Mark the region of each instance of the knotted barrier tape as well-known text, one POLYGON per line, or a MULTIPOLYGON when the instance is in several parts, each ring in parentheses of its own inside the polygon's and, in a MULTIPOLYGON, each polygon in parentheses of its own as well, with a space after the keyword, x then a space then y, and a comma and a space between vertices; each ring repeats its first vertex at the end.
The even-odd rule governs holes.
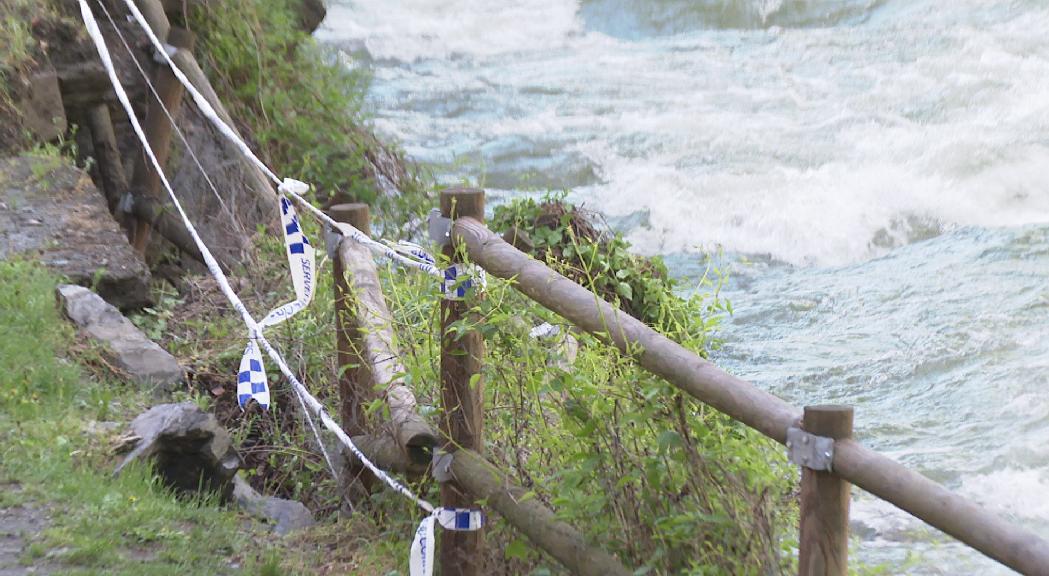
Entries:
POLYGON ((440 524, 445 530, 460 531, 471 531, 480 529, 484 522, 484 517, 482 512, 475 510, 436 508, 430 515, 423 519, 418 528, 411 548, 409 565, 411 576, 421 575, 430 576, 433 572, 435 552, 434 539, 434 528, 435 522, 440 524))
MULTIPOLYGON (((433 526, 435 520, 448 530, 477 530, 484 524, 483 514, 478 510, 436 508, 380 469, 365 456, 319 402, 298 379, 276 349, 266 339, 262 329, 233 290, 215 258, 200 236, 177 197, 150 145, 128 97, 120 82, 100 29, 86 0, 78 0, 87 32, 94 44, 119 102, 123 108, 141 145, 188 232, 199 250, 207 268, 231 306, 240 314, 250 336, 241 367, 243 372, 247 372, 247 383, 253 397, 257 394, 262 396, 263 392, 253 392, 261 374, 262 388, 266 386, 261 351, 265 351, 288 381, 307 414, 311 412, 379 479, 430 513, 423 521, 417 531, 416 542, 422 534, 425 540, 417 545, 413 540, 410 562, 410 576, 431 576, 433 568, 432 552, 433 526), (423 560, 415 562, 416 548, 423 560)), ((291 263, 293 256, 306 257, 308 243, 300 231, 291 231, 285 226, 285 243, 291 263), (301 239, 302 248, 292 248, 301 239)), ((296 286, 296 302, 303 300, 308 302, 314 290, 313 265, 311 261, 309 280, 305 274, 296 286)), ((155 42, 159 43, 135 5, 129 1, 129 8, 155 42)), ((281 216, 283 222, 298 222, 294 212, 289 210, 281 216)), ((295 194, 296 181, 285 182, 288 194, 295 194)), ((279 315, 282 321, 303 308, 299 307, 290 314, 279 315)), ((309 204, 296 195, 297 199, 314 210, 309 204)), ((267 390, 264 397, 268 406, 269 400, 267 390)), ((303 266, 303 259, 297 258, 298 265, 303 266)), ((313 258, 312 246, 308 258, 313 258)))
MULTIPOLYGON (((285 249, 296 297, 293 301, 282 305, 269 312, 259 323, 260 329, 275 325, 287 320, 308 306, 316 289, 315 258, 315 250, 301 229, 301 225, 293 206, 286 196, 281 195, 280 203, 285 249)), ((238 404, 243 410, 248 402, 253 399, 265 409, 269 409, 270 397, 268 383, 260 351, 256 343, 257 335, 249 332, 249 340, 239 367, 237 391, 238 404)), ((283 191, 289 182, 281 184, 283 191)))
POLYGON ((441 291, 444 299, 455 301, 464 299, 469 290, 475 287, 482 289, 486 288, 486 275, 484 270, 472 264, 466 263, 454 263, 444 270, 441 287, 441 291))

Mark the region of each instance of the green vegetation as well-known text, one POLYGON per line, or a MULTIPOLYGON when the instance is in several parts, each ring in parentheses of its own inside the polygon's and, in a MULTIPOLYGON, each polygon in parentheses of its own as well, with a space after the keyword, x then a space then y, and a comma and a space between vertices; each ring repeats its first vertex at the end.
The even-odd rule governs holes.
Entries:
POLYGON ((206 574, 229 573, 243 551, 246 537, 236 515, 223 510, 210 500, 180 501, 158 484, 146 468, 136 467, 113 480, 110 444, 117 432, 99 422, 126 419, 148 400, 114 382, 95 382, 73 356, 90 364, 96 353, 75 345, 69 327, 57 316, 54 292, 56 279, 37 266, 24 262, 0 261, 0 332, 8 336, 0 339, 0 479, 5 507, 22 504, 41 511, 47 527, 33 538, 23 562, 60 566, 72 574, 206 574))
MULTIPOLYGON (((515 475, 535 496, 553 507, 560 517, 585 531, 597 545, 614 552, 628 564, 656 574, 763 574, 778 571, 786 561, 779 551, 795 520, 789 495, 792 471, 779 450, 759 435, 683 395, 674 388, 637 367, 632 359, 589 335, 574 333, 562 320, 516 292, 509 283, 489 278, 486 297, 476 301, 477 322, 452 329, 476 328, 485 335, 486 439, 489 458, 515 475), (528 331, 543 320, 561 327, 554 341, 531 338, 528 331), (579 345, 573 361, 568 336, 570 332, 579 345)), ((534 241, 536 255, 590 289, 619 303, 643 320, 702 355, 714 343, 713 332, 725 303, 716 298, 717 281, 701 279, 694 296, 686 299, 675 294, 681 288, 658 262, 632 256, 624 239, 592 227, 571 207, 554 198, 539 202, 521 200, 496 208, 491 226, 497 230, 512 224, 534 241)), ((428 282, 390 271, 385 288, 397 319, 410 379, 434 406, 439 395, 433 384, 437 353, 434 288, 428 282)), ((501 522, 493 527, 491 539, 499 564, 510 574, 557 568, 501 522)))
MULTIPOLYGON (((368 159, 383 153, 382 145, 364 127, 361 108, 368 82, 367 73, 349 67, 346 55, 318 45, 302 28, 296 11, 298 0, 233 0, 228 2, 204 3, 191 19, 190 26, 199 36, 199 54, 213 84, 233 117, 246 123, 266 161, 283 175, 295 177, 312 184, 319 200, 324 203, 354 201, 373 202, 378 198, 368 159)), ((402 182, 414 193, 415 179, 409 176, 402 182)))
MULTIPOLYGON (((488 345, 485 372, 487 457, 512 473, 537 498, 642 574, 769 574, 785 569, 795 516, 791 493, 793 470, 773 444, 639 369, 629 356, 589 336, 575 333, 557 317, 517 293, 510 283, 491 278, 484 299, 473 295, 475 318, 452 329, 480 329, 488 345), (528 332, 543 320, 560 326, 559 335, 539 341, 528 332)), ((0 262, 0 330, 25 337, 0 339, 0 475, 19 489, 5 492, 5 504, 28 501, 52 508, 50 527, 35 540, 30 552, 87 573, 224 573, 251 566, 249 573, 314 572, 320 568, 370 574, 406 573, 408 543, 421 513, 400 496, 383 490, 345 524, 330 525, 288 541, 269 540, 281 554, 255 549, 237 517, 208 500, 179 502, 141 469, 111 480, 110 433, 86 432, 96 420, 128 421, 149 401, 113 382, 95 352, 75 346, 52 307, 54 279, 32 265, 0 262)), ((235 0, 206 4, 185 23, 198 35, 198 54, 226 105, 277 172, 315 184, 318 201, 365 200, 381 210, 377 226, 387 238, 403 232, 432 202, 414 173, 405 174, 406 195, 394 200, 378 196, 368 162, 379 146, 363 127, 361 106, 368 79, 300 30, 291 0, 235 0)), ((158 305, 135 320, 194 370, 189 395, 215 412, 239 442, 253 486, 268 493, 303 500, 323 520, 335 520, 343 504, 284 380, 269 366, 275 401, 269 413, 235 408, 233 376, 244 344, 244 328, 208 280, 189 278, 181 292, 158 287, 158 305)), ((717 318, 731 308, 717 296, 720 278, 716 270, 690 287, 673 280, 660 261, 632 256, 624 239, 594 226, 554 196, 542 201, 517 201, 496 209, 490 226, 500 231, 513 226, 532 240, 535 256, 702 355, 716 345, 717 318)), ((441 407, 437 380, 439 349, 437 284, 431 278, 387 267, 380 271, 406 368, 404 379, 416 391, 422 411, 436 423, 441 407)), ((333 409, 337 398, 331 293, 325 278, 312 306, 270 336, 313 391, 333 409)), ((280 240, 261 239, 252 276, 237 286, 250 309, 258 314, 287 299, 289 290, 280 240)), ((496 516, 489 529, 489 567, 492 574, 548 574, 562 571, 496 516)), ((427 480, 413 488, 436 502, 437 484, 427 480)), ((312 239, 323 237, 309 219, 304 224, 312 239)), ((384 404, 376 400, 369 409, 380 420, 384 404)))
POLYGON ((12 72, 22 67, 30 58, 36 42, 32 37, 28 21, 19 17, 17 8, 11 0, 4 0, 0 5, 0 48, 0 80, 4 81, 0 86, 0 90, 6 96, 9 89, 8 83, 12 72))
POLYGON ((22 76, 27 68, 31 65, 38 46, 31 29, 30 24, 40 13, 50 13, 44 2, 37 3, 33 0, 0 0, 0 150, 22 148, 26 143, 25 135, 21 133, 20 121, 21 113, 15 104, 15 100, 21 88, 22 76))

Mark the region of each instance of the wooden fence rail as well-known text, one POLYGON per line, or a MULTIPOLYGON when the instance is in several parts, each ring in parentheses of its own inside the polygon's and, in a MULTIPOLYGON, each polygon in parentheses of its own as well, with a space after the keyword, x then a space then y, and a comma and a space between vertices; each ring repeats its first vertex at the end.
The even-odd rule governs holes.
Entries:
MULTIPOLYGON (((726 372, 623 312, 586 289, 513 247, 478 221, 470 218, 458 218, 452 228, 452 240, 465 246, 471 260, 493 275, 511 281, 518 290, 592 334, 605 339, 636 359, 640 365, 693 396, 781 443, 786 443, 787 428, 802 426, 802 411, 726 372)), ((851 439, 841 439, 834 442, 833 473, 904 510, 988 556, 1024 574, 1038 575, 1049 574, 1049 543, 1004 520, 919 474, 851 439)))
MULTIPOLYGON (((484 192, 458 189, 441 193, 441 213, 455 220, 445 254, 455 260, 462 246, 470 259, 491 274, 510 281, 525 295, 635 358, 641 366, 696 398, 784 445, 789 427, 798 427, 816 435, 833 438, 833 471, 803 470, 800 569, 806 575, 846 574, 849 482, 893 504, 999 562, 1024 574, 1049 576, 1049 544, 902 465, 851 439, 851 411, 846 418, 840 408, 810 407, 803 411, 743 380, 729 374, 502 240, 483 225, 484 192)), ((477 331, 453 335, 449 327, 470 314, 466 303, 444 300, 441 305, 442 337, 441 376, 444 413, 441 429, 444 449, 452 453, 451 480, 442 484, 442 506, 470 506, 483 499, 536 544, 578 575, 630 573, 612 556, 588 546, 580 533, 553 518, 553 513, 534 500, 526 500, 508 476, 483 458, 483 381, 480 377, 485 344, 477 331)), ((356 347, 357 363, 369 377, 368 383, 357 382, 357 389, 382 390, 394 424, 382 433, 354 435, 353 439, 381 468, 418 473, 437 438, 415 409, 414 395, 396 375, 402 373, 371 255, 350 242, 342 242, 337 257, 340 272, 347 275, 335 291, 352 325, 339 324, 341 334, 356 347)), ((89 118, 96 147, 104 151, 106 190, 111 206, 126 187, 139 197, 134 214, 138 231, 133 241, 141 251, 152 228, 197 258, 183 228, 155 205, 156 173, 139 165, 129 186, 110 152, 114 148, 108 111, 97 106, 89 118)), ((441 539, 442 575, 471 576, 481 573, 483 532, 445 532, 441 539)), ((182 48, 173 59, 228 124, 234 125, 190 51, 182 48)), ((253 192, 263 223, 275 226, 276 200, 266 176, 249 164, 247 187, 253 192)), ((171 27, 160 0, 137 0, 159 37, 166 38, 171 27)), ((150 105, 147 115, 151 142, 159 155, 166 154, 171 133, 150 105)), ((179 87, 159 77, 161 97, 174 109, 180 95, 179 87)))
MULTIPOLYGON (((405 372, 394 338, 393 320, 382 293, 376 267, 370 250, 361 244, 344 240, 338 244, 334 268, 339 362, 341 366, 353 366, 340 377, 340 387, 343 397, 342 415, 344 423, 356 432, 366 429, 363 404, 380 394, 389 409, 392 434, 405 456, 412 464, 426 466, 430 463, 432 447, 437 443, 437 436, 431 427, 418 413, 415 395, 402 379, 405 372)), ((344 221, 366 232, 370 232, 368 207, 363 204, 345 204, 332 207, 329 212, 334 219, 344 221)))

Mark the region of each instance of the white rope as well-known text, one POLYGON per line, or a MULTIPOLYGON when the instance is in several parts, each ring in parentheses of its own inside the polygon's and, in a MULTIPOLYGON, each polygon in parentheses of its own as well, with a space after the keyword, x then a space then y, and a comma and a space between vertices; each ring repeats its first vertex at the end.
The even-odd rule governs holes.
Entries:
POLYGON ((250 333, 289 381, 302 402, 319 418, 324 426, 334 433, 345 446, 374 474, 394 489, 410 499, 432 515, 437 509, 433 505, 417 496, 407 488, 380 469, 365 456, 336 422, 332 420, 323 406, 300 382, 277 351, 264 336, 258 324, 233 290, 214 257, 200 237, 174 192, 149 143, 127 95, 120 82, 102 34, 86 0, 78 0, 87 31, 95 45, 119 101, 123 107, 146 154, 159 176, 160 180, 187 229, 201 253, 207 267, 230 304, 241 316, 250 333))
MULTIPOLYGON (((190 155, 202 175, 223 208, 232 216, 222 199, 216 187, 205 170, 188 141, 175 122, 173 116, 159 95, 148 75, 138 62, 130 46, 106 7, 101 1, 97 3, 113 28, 142 79, 154 96, 161 109, 182 141, 186 150, 190 155)), ((321 438, 313 417, 307 409, 300 395, 295 394, 303 411, 303 416, 310 428, 320 451, 333 477, 337 480, 340 476, 321 438)))
POLYGON ((136 58, 128 42, 103 2, 97 2, 99 6, 123 45, 132 62, 172 126, 180 140, 206 182, 211 191, 225 212, 232 217, 233 213, 228 207, 218 191, 217 187, 210 178, 192 147, 190 146, 187 138, 177 124, 172 115, 165 105, 151 80, 136 58))
MULTIPOLYGON (((102 34, 86 0, 78 0, 88 33, 95 45, 118 99, 123 107, 142 146, 201 254, 209 271, 230 303, 240 314, 250 334, 249 347, 258 342, 291 384, 307 415, 311 409, 326 428, 333 432, 346 447, 378 478, 428 512, 417 529, 410 548, 409 565, 410 576, 432 576, 435 556, 433 533, 435 522, 449 530, 479 530, 484 524, 483 514, 478 510, 436 507, 417 496, 406 487, 380 469, 365 456, 342 429, 328 414, 324 407, 299 381, 280 355, 266 339, 259 325, 230 286, 228 280, 212 254, 200 237, 178 199, 160 164, 151 148, 125 91, 120 83, 102 34)), ((286 179, 282 186, 289 184, 286 179)))
POLYGON ((207 99, 189 80, 164 49, 164 45, 155 34, 146 19, 132 0, 124 0, 131 14, 146 34, 155 48, 171 69, 173 74, 184 86, 204 116, 250 161, 254 164, 275 183, 280 191, 286 194, 303 208, 332 229, 337 231, 357 242, 365 245, 375 252, 404 265, 421 271, 437 278, 443 278, 443 272, 431 262, 409 257, 372 239, 358 229, 349 224, 336 222, 301 196, 308 191, 308 185, 293 179, 286 178, 282 180, 253 152, 245 141, 221 118, 207 99))

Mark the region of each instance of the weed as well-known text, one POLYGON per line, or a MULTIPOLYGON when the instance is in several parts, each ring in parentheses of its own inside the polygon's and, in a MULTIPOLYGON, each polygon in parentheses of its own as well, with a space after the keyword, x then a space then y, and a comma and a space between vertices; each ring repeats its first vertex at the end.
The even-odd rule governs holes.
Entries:
MULTIPOLYGON (((34 537, 24 556, 31 560, 47 557, 49 563, 65 566, 64 573, 146 574, 198 575, 230 573, 230 557, 249 553, 253 535, 241 528, 238 516, 222 509, 214 499, 181 500, 157 482, 147 466, 131 466, 119 478, 111 478, 113 462, 106 436, 86 433, 95 418, 130 418, 148 402, 144 395, 109 383, 97 383, 86 379, 76 363, 62 357, 76 350, 68 327, 59 317, 55 306, 54 289, 57 279, 37 265, 18 260, 0 262, 0 333, 6 335, 0 339, 0 476, 21 486, 19 501, 47 503, 50 527, 34 537), (117 402, 114 390, 123 390, 117 402)), ((14 504, 5 496, 2 505, 14 504)))

